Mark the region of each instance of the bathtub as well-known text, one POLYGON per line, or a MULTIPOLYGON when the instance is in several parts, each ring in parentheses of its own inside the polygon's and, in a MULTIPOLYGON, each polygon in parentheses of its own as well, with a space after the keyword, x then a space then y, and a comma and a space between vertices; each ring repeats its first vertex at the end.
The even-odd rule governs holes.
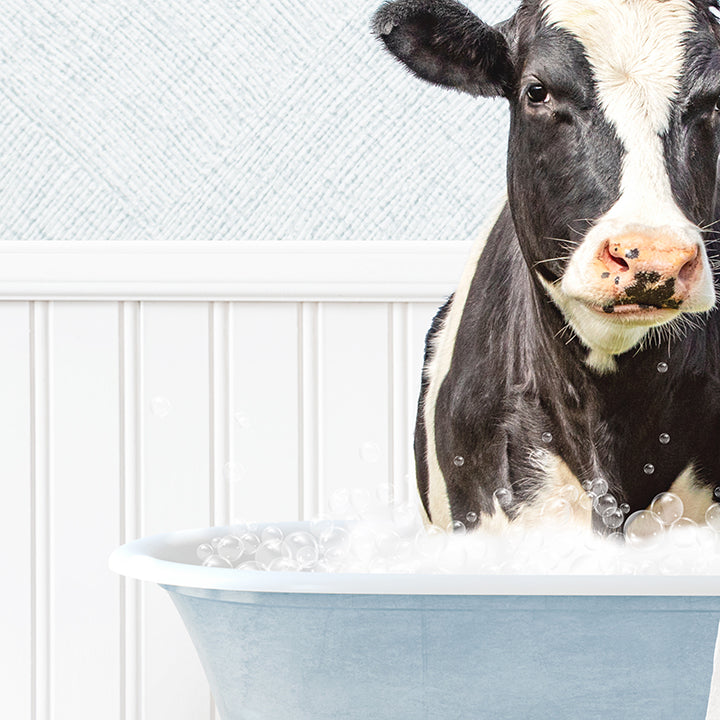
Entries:
MULTIPOLYGON (((245 572, 196 566, 195 547, 230 530, 226 528, 209 528, 147 537, 118 548, 110 558, 110 568, 125 576, 160 583, 169 593, 187 627, 205 671, 222 720, 527 720, 705 720, 710 691, 715 643, 720 616, 720 578, 704 576, 608 576, 410 575, 245 572)), ((286 532, 308 528, 307 522, 280 525, 286 532)), ((720 717, 710 710, 708 720, 720 717)))

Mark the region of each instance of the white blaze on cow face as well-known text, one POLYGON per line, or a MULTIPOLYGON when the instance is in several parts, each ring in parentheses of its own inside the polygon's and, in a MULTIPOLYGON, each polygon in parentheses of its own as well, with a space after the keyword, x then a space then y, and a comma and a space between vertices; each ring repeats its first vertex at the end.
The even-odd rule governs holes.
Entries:
POLYGON ((668 129, 672 107, 679 90, 688 33, 692 32, 696 9, 686 0, 543 0, 546 22, 571 34, 582 44, 594 74, 600 106, 623 144, 624 152, 619 200, 595 224, 572 255, 561 281, 545 287, 581 340, 591 349, 588 364, 603 373, 616 367, 612 356, 627 351, 640 342, 652 326, 669 322, 682 312, 702 312, 712 308, 715 298, 710 267, 699 229, 685 216, 673 197, 665 160, 662 136, 668 129), (677 252, 681 258, 694 257, 692 266, 679 265, 690 281, 680 309, 665 308, 656 312, 634 311, 629 302, 623 312, 603 314, 602 308, 611 306, 615 297, 611 278, 601 282, 596 262, 616 239, 624 239, 629 233, 644 237, 645 246, 670 256, 677 252))

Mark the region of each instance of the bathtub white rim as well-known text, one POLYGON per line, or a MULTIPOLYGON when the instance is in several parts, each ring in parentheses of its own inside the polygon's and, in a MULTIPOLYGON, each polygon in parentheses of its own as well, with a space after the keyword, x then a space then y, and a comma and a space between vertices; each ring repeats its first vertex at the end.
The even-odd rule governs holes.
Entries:
POLYGON ((161 558, 169 547, 195 547, 203 542, 231 531, 232 527, 212 527, 162 533, 137 539, 117 548, 109 558, 110 570, 126 577, 170 586, 248 592, 370 595, 511 595, 544 596, 716 596, 720 594, 720 575, 526 575, 339 573, 235 571, 172 561, 161 558))

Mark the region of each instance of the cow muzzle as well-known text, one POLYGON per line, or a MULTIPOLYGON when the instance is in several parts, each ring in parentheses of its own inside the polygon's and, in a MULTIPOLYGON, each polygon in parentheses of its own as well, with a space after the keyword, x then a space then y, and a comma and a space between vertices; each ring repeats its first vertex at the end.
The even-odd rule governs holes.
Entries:
POLYGON ((586 283, 594 299, 593 308, 621 319, 641 319, 645 316, 651 323, 655 316, 665 314, 657 311, 695 310, 692 299, 699 294, 704 295, 702 285, 706 283, 707 267, 703 261, 705 254, 700 243, 678 235, 654 229, 649 231, 637 230, 627 231, 605 239, 599 246, 599 250, 586 268, 586 283))
POLYGON ((663 309, 678 310, 691 295, 703 271, 698 244, 656 233, 651 234, 635 231, 609 238, 602 246, 599 254, 589 271, 599 274, 593 285, 608 299, 601 308, 607 313, 651 309, 663 309))

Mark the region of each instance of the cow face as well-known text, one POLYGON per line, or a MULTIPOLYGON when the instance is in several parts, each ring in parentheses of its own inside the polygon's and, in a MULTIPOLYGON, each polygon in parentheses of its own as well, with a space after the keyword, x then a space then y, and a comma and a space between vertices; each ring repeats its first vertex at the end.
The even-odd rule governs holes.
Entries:
POLYGON ((505 96, 512 107, 508 163, 508 194, 522 253, 537 283, 544 288, 582 342, 590 349, 587 363, 601 373, 614 369, 613 356, 638 345, 653 328, 678 320, 682 314, 708 312, 716 300, 705 240, 715 217, 714 194, 720 137, 720 30, 706 0, 528 0, 509 21, 491 28, 453 0, 400 0, 385 5, 376 13, 374 28, 390 50, 420 78, 476 95, 505 96))

